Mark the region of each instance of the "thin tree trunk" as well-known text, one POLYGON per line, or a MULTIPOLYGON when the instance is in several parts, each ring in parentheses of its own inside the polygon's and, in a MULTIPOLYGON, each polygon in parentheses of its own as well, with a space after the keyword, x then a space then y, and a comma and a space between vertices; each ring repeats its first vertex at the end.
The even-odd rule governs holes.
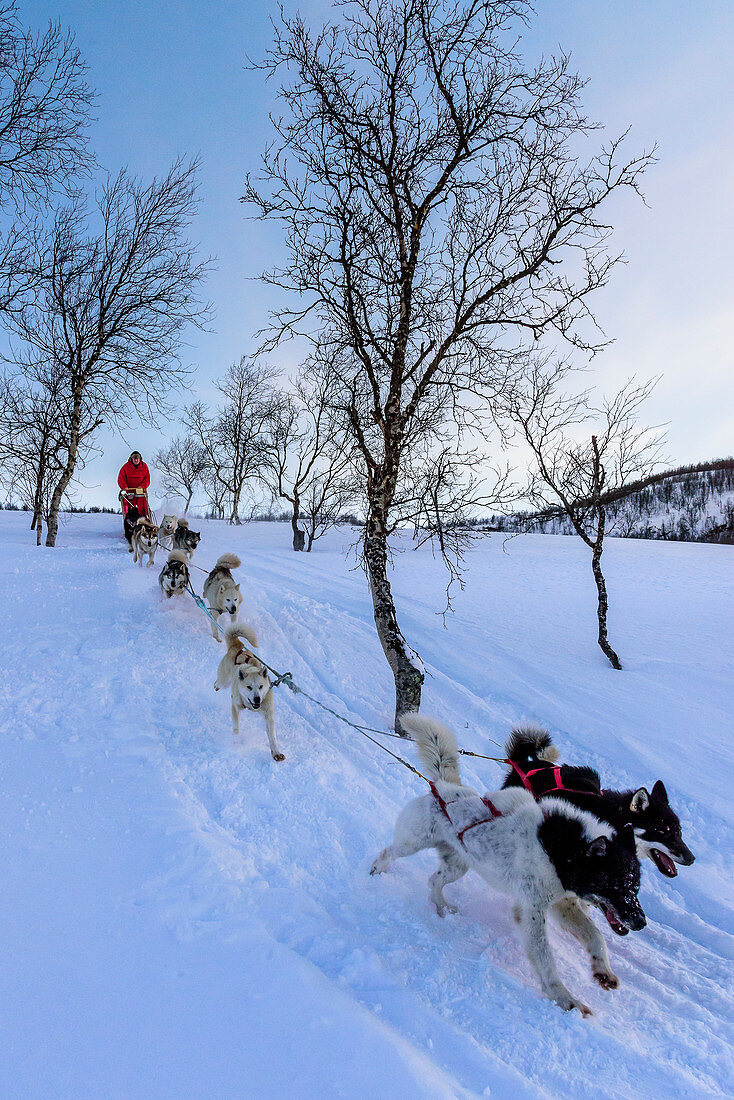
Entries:
POLYGON ((387 660, 393 672, 395 683, 396 701, 394 727, 397 733, 404 735, 399 719, 400 714, 419 710, 424 675, 414 664, 399 627, 391 589, 387 574, 387 552, 386 539, 374 517, 369 517, 364 542, 364 552, 373 604, 374 619, 378 635, 387 660))
POLYGON ((241 485, 233 491, 232 506, 229 522, 230 525, 241 525, 241 519, 239 515, 239 502, 242 489, 241 485))
POLYGON ((298 525, 300 517, 300 500, 298 494, 295 492, 292 504, 291 524, 293 537, 292 546, 294 551, 304 551, 305 534, 298 525))
POLYGON ((43 506, 43 485, 45 477, 46 455, 45 440, 42 444, 38 459, 35 491, 34 493, 33 518, 31 526, 31 530, 37 530, 37 545, 41 545, 41 537, 43 506))
POLYGON ((618 656, 609 643, 607 635, 607 615, 608 603, 606 586, 601 567, 601 547, 595 548, 592 559, 592 567, 598 593, 598 605, 597 609, 598 623, 598 643, 602 650, 616 670, 621 670, 622 666, 618 656))
POLYGON ((69 441, 66 464, 55 487, 51 498, 47 520, 47 528, 46 547, 54 547, 58 530, 58 515, 62 499, 73 476, 78 452, 82 409, 83 387, 81 383, 77 381, 73 396, 73 406, 69 431, 69 441))

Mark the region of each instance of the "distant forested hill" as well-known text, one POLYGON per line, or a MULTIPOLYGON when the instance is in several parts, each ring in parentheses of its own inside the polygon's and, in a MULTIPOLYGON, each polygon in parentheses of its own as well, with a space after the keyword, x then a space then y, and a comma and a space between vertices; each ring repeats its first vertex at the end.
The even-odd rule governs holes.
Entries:
MULTIPOLYGON (((621 499, 608 502, 608 534, 622 537, 734 543, 734 458, 729 457, 663 472, 656 476, 653 483, 632 491, 621 499)), ((562 517, 541 517, 532 513, 518 513, 508 516, 491 516, 489 526, 499 530, 514 531, 520 530, 545 533, 572 533, 570 522, 562 517)))

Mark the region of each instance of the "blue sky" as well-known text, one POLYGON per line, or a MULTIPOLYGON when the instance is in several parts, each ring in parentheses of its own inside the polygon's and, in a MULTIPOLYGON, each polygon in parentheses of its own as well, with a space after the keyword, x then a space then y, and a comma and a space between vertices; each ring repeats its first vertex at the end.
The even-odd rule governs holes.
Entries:
MULTIPOLYGON (((664 375, 649 406, 650 420, 670 422, 667 453, 672 462, 691 462, 734 452, 734 368, 731 333, 734 326, 734 278, 732 274, 734 163, 734 7, 729 0, 682 0, 538 0, 537 17, 525 38, 529 55, 562 48, 571 51, 575 68, 591 79, 585 97, 590 116, 605 124, 610 136, 632 125, 632 148, 658 146, 659 163, 650 171, 646 185, 647 206, 629 197, 614 208, 615 247, 625 250, 627 263, 595 300, 596 315, 614 344, 593 362, 590 379, 610 391, 630 375, 664 375)), ((218 262, 207 287, 217 312, 212 332, 192 335, 186 359, 197 368, 196 388, 206 395, 208 382, 254 345, 253 335, 262 325, 273 293, 252 279, 281 247, 274 229, 248 220, 238 200, 247 170, 257 170, 259 155, 270 135, 267 113, 274 108, 275 87, 245 67, 246 55, 261 56, 270 38, 269 16, 278 10, 274 3, 162 2, 67 0, 63 3, 37 1, 19 4, 22 19, 34 26, 55 18, 72 28, 90 67, 90 79, 100 94, 92 142, 101 163, 113 172, 123 165, 145 178, 164 171, 177 153, 201 156, 201 211, 193 235, 218 262)), ((84 475, 86 499, 99 504, 114 498, 116 471, 134 444, 148 457, 177 426, 163 423, 158 433, 131 426, 123 438, 104 436, 105 455, 91 463, 84 475)), ((324 2, 285 3, 287 11, 298 7, 313 23, 323 20, 331 6, 324 2)), ((297 349, 285 348, 274 360, 290 367, 297 349)))

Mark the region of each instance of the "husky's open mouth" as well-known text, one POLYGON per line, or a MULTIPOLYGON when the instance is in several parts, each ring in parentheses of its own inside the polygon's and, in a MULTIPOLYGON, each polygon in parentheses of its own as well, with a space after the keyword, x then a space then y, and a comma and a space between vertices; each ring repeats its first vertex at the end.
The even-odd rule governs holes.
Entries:
POLYGON ((676 877, 678 872, 675 862, 665 853, 659 849, 651 848, 650 853, 651 857, 657 868, 662 874, 668 877, 676 877))
POLYGON ((601 903, 600 907, 611 928, 617 935, 622 936, 629 934, 629 930, 619 919, 613 908, 605 903, 601 903))

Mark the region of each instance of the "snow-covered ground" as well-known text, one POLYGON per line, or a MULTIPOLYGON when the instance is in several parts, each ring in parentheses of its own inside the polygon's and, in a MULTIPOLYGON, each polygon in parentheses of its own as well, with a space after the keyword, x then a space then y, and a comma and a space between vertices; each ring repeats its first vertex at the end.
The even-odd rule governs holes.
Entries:
MULTIPOLYGON (((577 540, 557 536, 491 537, 468 555, 467 582, 445 631, 438 615, 446 579, 427 549, 396 556, 395 588, 403 629, 428 666, 423 709, 453 724, 462 746, 492 755, 519 719, 548 725, 568 762, 592 762, 610 787, 665 782, 697 860, 670 882, 645 865, 641 898, 649 923, 645 930, 609 944, 621 989, 608 993, 594 985, 577 944, 553 931, 561 974, 595 1011, 586 1021, 543 1000, 514 930, 509 903, 471 874, 447 891, 461 912, 442 921, 428 904, 426 880, 436 858, 427 852, 370 879, 370 860, 388 840, 398 811, 423 785, 398 763, 300 696, 278 688, 276 715, 285 764, 271 761, 260 716, 244 714, 241 742, 232 738, 227 694, 212 691, 220 650, 192 599, 160 600, 156 570, 134 568, 114 516, 73 517, 53 550, 33 547, 24 514, 0 512, 1 645, 0 753, 0 1097, 28 1100, 286 1098, 569 1097, 690 1097, 732 1095, 732 714, 734 710, 734 549, 726 546, 611 540, 605 557, 610 594, 610 636, 626 668, 614 673, 595 644, 594 593, 587 553, 577 540)), ((245 619, 255 625, 267 660, 325 703, 369 725, 386 726, 391 716, 391 681, 374 632, 364 576, 343 555, 350 533, 331 534, 308 556, 291 553, 287 526, 261 523, 236 529, 208 522, 195 561, 209 567, 224 549, 240 553, 245 619)), ((490 791, 502 780, 499 764, 471 760, 466 781, 490 791)))

